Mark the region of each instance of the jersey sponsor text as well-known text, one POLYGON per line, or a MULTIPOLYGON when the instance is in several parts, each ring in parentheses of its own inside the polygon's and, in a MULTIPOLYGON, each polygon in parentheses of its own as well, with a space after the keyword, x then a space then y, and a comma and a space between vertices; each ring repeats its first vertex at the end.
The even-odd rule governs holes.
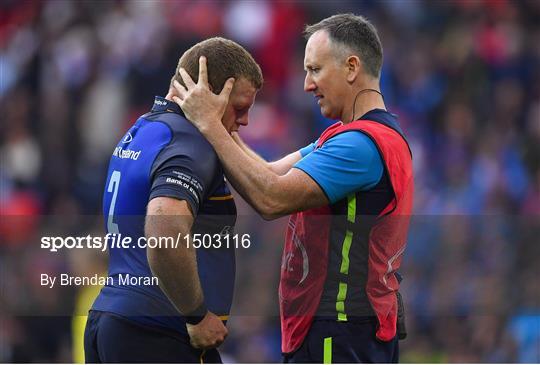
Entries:
POLYGON ((116 147, 113 153, 113 156, 116 157, 123 159, 130 159, 136 161, 139 157, 141 153, 141 150, 137 151, 132 150, 128 149, 123 149, 123 148, 119 146, 117 147, 116 147))

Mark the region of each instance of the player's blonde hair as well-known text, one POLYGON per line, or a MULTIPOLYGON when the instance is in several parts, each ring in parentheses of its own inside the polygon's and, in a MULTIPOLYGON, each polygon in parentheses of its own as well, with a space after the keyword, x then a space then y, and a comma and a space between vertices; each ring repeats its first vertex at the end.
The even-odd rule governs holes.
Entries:
POLYGON ((180 59, 171 83, 175 80, 185 86, 182 78, 179 73, 180 68, 184 68, 194 81, 197 82, 199 69, 199 58, 204 55, 207 60, 208 82, 214 93, 221 92, 226 80, 232 77, 236 79, 243 77, 250 81, 256 89, 261 89, 263 82, 263 77, 260 67, 248 51, 234 41, 219 37, 215 37, 203 41, 196 44, 185 52, 180 59))

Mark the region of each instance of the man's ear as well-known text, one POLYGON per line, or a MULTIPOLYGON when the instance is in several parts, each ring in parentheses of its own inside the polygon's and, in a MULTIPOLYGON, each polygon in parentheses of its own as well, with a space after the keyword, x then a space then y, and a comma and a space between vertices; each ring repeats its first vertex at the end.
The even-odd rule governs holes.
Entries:
POLYGON ((352 84, 356 81, 360 74, 363 70, 363 66, 358 56, 353 55, 348 57, 346 61, 347 73, 347 81, 352 84))

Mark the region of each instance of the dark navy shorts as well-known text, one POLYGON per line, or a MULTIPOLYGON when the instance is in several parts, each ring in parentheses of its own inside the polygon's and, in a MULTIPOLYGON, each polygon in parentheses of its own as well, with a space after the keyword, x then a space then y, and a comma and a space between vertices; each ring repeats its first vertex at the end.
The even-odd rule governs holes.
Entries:
POLYGON ((87 321, 84 338, 85 358, 85 363, 222 363, 219 353, 216 349, 204 351, 193 348, 189 342, 189 338, 166 329, 157 328, 146 326, 117 315, 107 312, 91 311, 87 321))
POLYGON ((314 320, 300 348, 291 354, 284 354, 284 363, 397 363, 399 355, 398 341, 397 336, 389 342, 382 342, 376 338, 377 320, 374 316, 360 319, 356 319, 346 322, 339 322, 335 320, 314 320))

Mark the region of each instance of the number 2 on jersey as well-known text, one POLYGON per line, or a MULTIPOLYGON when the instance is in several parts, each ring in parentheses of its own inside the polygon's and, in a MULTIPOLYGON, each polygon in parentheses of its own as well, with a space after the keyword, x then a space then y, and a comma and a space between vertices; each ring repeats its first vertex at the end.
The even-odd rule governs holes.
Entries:
POLYGON ((117 234, 119 233, 119 229, 117 224, 113 222, 114 216, 114 212, 120 181, 121 175, 121 171, 114 170, 111 176, 107 190, 110 194, 112 192, 113 194, 110 205, 108 215, 107 225, 107 229, 109 233, 117 234))

